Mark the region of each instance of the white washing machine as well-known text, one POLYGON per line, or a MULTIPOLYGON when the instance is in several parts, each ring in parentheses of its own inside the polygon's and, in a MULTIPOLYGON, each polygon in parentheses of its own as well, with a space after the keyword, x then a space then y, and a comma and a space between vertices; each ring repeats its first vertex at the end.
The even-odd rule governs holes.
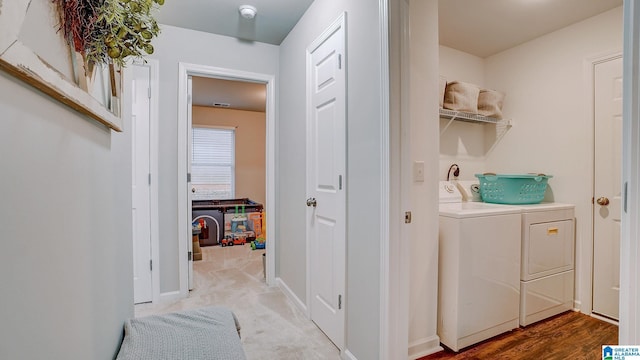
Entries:
POLYGON ((522 252, 521 283, 520 325, 525 326, 549 317, 572 309, 574 305, 574 255, 575 251, 574 220, 574 206, 568 204, 549 203, 533 205, 522 205, 522 252))
POLYGON ((460 191, 450 182, 440 182, 439 249, 438 333, 442 344, 456 351, 502 333, 519 327, 521 234, 521 209, 517 207, 476 202, 462 202, 460 191))

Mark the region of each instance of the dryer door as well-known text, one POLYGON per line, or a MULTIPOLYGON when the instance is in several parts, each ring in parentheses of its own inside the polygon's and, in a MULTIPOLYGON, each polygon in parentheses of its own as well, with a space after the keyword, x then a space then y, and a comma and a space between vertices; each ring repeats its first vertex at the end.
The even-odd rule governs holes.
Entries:
POLYGON ((573 269, 574 256, 573 225, 573 220, 562 220, 564 221, 549 222, 533 224, 529 225, 528 233, 524 238, 523 269, 522 280, 526 281, 561 272, 573 269))

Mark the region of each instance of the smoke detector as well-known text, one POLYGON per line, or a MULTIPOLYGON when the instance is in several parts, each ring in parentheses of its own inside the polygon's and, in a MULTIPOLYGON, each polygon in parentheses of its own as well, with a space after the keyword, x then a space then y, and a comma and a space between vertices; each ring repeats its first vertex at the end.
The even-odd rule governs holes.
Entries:
POLYGON ((239 11, 242 17, 246 19, 252 19, 256 16, 257 12, 257 11, 256 7, 249 5, 242 5, 239 7, 239 11))

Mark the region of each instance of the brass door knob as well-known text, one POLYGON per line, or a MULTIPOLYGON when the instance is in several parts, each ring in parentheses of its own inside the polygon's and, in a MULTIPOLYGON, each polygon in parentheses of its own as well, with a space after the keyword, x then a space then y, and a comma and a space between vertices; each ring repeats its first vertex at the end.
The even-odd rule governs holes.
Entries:
POLYGON ((610 202, 608 198, 606 197, 601 197, 596 200, 596 201, 598 205, 605 206, 609 205, 610 202))
POLYGON ((306 200, 306 205, 309 207, 315 207, 317 206, 317 202, 315 198, 310 198, 306 200))

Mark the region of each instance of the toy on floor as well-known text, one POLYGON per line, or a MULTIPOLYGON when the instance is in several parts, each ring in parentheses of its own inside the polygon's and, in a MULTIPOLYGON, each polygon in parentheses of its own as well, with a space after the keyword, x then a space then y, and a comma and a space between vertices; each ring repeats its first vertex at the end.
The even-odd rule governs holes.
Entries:
POLYGON ((261 249, 265 249, 266 240, 264 237, 260 237, 253 241, 251 242, 251 246, 252 250, 261 249))
POLYGON ((236 234, 226 234, 224 240, 223 238, 220 242, 221 247, 239 245, 244 245, 246 242, 246 238, 241 236, 237 236, 236 234))

